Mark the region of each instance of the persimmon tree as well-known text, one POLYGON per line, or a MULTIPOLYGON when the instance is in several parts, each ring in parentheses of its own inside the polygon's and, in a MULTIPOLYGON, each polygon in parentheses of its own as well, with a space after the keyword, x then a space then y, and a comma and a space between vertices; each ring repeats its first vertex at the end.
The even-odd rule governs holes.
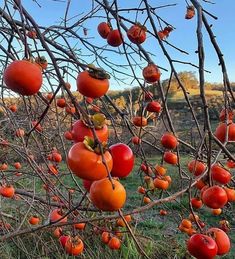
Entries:
MULTIPOLYGON (((0 27, 1 39, 0 52, 1 76, 1 133, 0 137, 1 155, 1 228, 2 234, 0 238, 2 243, 14 242, 22 255, 29 256, 23 243, 26 236, 33 242, 41 244, 48 239, 47 232, 54 235, 49 239, 53 246, 44 253, 48 255, 59 249, 62 254, 77 255, 83 254, 88 259, 94 255, 90 238, 95 235, 111 249, 117 250, 132 238, 141 256, 150 258, 138 237, 133 224, 135 216, 160 205, 188 200, 184 210, 189 215, 179 215, 175 228, 186 234, 188 252, 197 258, 213 258, 217 255, 228 254, 230 249, 229 228, 226 212, 232 213, 235 194, 232 171, 235 166, 234 148, 235 128, 233 121, 233 105, 235 98, 229 79, 223 55, 210 24, 218 18, 207 10, 210 2, 193 0, 180 3, 185 9, 185 13, 178 14, 185 23, 194 21, 197 43, 196 47, 197 65, 191 62, 187 51, 171 42, 171 35, 178 30, 164 17, 160 17, 160 10, 174 8, 176 4, 167 4, 160 6, 147 0, 135 1, 124 6, 120 1, 89 1, 86 7, 68 0, 60 24, 44 26, 37 22, 20 0, 6 0, 0 10, 0 27), (206 97, 205 74, 210 72, 205 66, 204 32, 217 56, 223 80, 223 107, 214 131, 210 117, 210 106, 206 97), (196 140, 193 145, 180 131, 168 105, 169 93, 173 84, 183 95, 190 115, 196 140), (184 81, 178 74, 177 63, 198 71, 200 98, 202 104, 201 121, 197 116, 184 81), (110 84, 139 86, 140 92, 137 103, 133 105, 131 93, 128 100, 122 100, 124 108, 117 105, 108 92, 110 84), (139 205, 130 210, 126 208, 125 203, 130 191, 124 186, 130 174, 139 175, 139 205), (215 216, 224 210, 224 220, 216 225, 208 225, 200 219, 200 208, 205 204, 215 216), (177 168, 178 178, 177 191, 170 191, 175 179, 167 173, 166 166, 170 168, 177 168), (159 157, 153 164, 145 151, 151 147, 151 155, 159 157), (181 54, 183 60, 176 60, 170 54, 172 50, 181 54), (161 77, 163 73, 169 75, 168 85, 163 85, 161 77), (134 166, 140 162, 139 172, 134 166), (184 165, 185 149, 187 158, 184 165), (163 58, 158 58, 160 52, 163 58)), ((40 3, 32 0, 32 5, 40 9, 40 3)), ((160 215, 165 216, 168 212, 161 208, 160 215)))

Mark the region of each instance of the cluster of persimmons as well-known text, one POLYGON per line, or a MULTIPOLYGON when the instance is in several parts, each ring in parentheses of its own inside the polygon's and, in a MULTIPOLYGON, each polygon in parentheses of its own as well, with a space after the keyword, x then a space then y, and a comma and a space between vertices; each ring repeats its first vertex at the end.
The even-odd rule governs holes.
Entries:
MULTIPOLYGON (((131 148, 123 143, 118 143, 108 146, 109 131, 104 114, 100 113, 89 115, 82 111, 79 119, 74 122, 72 128, 64 133, 64 138, 74 142, 67 155, 67 165, 74 175, 82 179, 84 187, 89 194, 89 199, 98 211, 112 212, 118 211, 120 216, 115 223, 117 227, 126 227, 132 219, 130 215, 122 215, 121 210, 126 201, 126 191, 120 180, 126 177, 132 172, 135 159, 131 148)), ((205 223, 192 210, 199 210, 204 205, 211 209, 214 215, 219 215, 226 204, 235 201, 235 190, 229 186, 232 176, 229 169, 235 168, 235 161, 228 160, 226 165, 216 163, 208 167, 204 160, 194 159, 188 162, 188 169, 196 183, 191 187, 197 189, 197 195, 189 200, 192 211, 188 219, 182 219, 178 229, 190 236, 187 245, 189 253, 197 258, 213 258, 217 255, 223 255, 228 253, 230 249, 230 241, 226 232, 229 232, 228 222, 224 221, 220 222, 220 228, 210 228, 204 232, 205 223), (197 182, 194 177, 200 178, 197 182)), ((138 187, 138 191, 143 197, 143 203, 148 204, 152 202, 151 195, 154 190, 167 191, 173 181, 167 172, 164 162, 174 167, 179 164, 179 158, 176 151, 179 143, 176 135, 170 132, 165 132, 160 139, 163 152, 163 161, 153 166, 144 161, 140 168, 143 173, 143 184, 138 187)), ((43 56, 32 60, 16 60, 9 64, 4 72, 4 82, 9 89, 23 96, 31 96, 37 94, 42 86, 43 78, 43 72, 47 67, 47 62, 43 56)), ((91 104, 94 99, 104 96, 109 88, 109 75, 102 69, 89 65, 86 70, 78 73, 77 80, 77 90, 84 96, 87 103, 91 104)), ((220 123, 216 129, 215 135, 221 143, 235 141, 235 127, 232 110, 223 109, 220 115, 220 123)), ((84 248, 84 243, 79 235, 63 234, 63 227, 57 227, 53 232, 66 252, 71 255, 78 255, 82 253, 84 248)), ((119 29, 112 29, 109 23, 103 22, 98 25, 98 32, 102 38, 107 39, 107 43, 113 47, 119 47, 123 42, 124 38, 119 29)), ((146 28, 137 22, 127 30, 127 37, 133 44, 142 44, 146 39, 146 28)), ((105 230, 100 233, 102 242, 106 244, 112 249, 117 249, 121 247, 122 233, 117 230, 113 232, 105 230)), ((157 64, 149 63, 143 70, 142 74, 146 83, 151 84, 159 82, 161 74, 157 64)), ((55 147, 47 157, 49 162, 48 173, 52 175, 58 175, 57 163, 62 162, 62 155, 55 147)), ((153 94, 149 91, 144 91, 144 98, 146 105, 146 111, 159 114, 162 108, 160 103, 153 99, 153 94)), ((59 207, 50 212, 49 219, 51 223, 67 223, 68 215, 59 207)), ((76 113, 76 105, 68 102, 62 97, 56 100, 56 105, 72 115, 76 113)), ((4 197, 11 198, 16 194, 13 185, 5 184, 0 187, 0 194, 4 197)), ((143 115, 132 117, 132 124, 137 128, 145 127, 148 123, 147 119, 143 115)), ((161 40, 169 36, 173 28, 168 25, 157 34, 161 40)), ((41 222, 39 216, 33 215, 28 220, 31 225, 37 225, 41 222)), ((133 135, 131 140, 134 145, 141 145, 142 141, 141 136, 133 135)), ((186 19, 192 19, 195 13, 194 8, 190 6, 187 10, 186 19)), ((38 121, 33 121, 32 126, 35 131, 42 132, 43 128, 38 121)), ((78 230, 84 230, 87 223, 74 223, 73 227, 78 230)), ((18 128, 15 132, 16 137, 23 138, 25 134, 24 129, 18 128)), ((29 31, 27 36, 35 40, 37 36, 35 31, 29 31)), ((8 107, 13 113, 17 112, 17 106, 13 104, 8 107)), ((50 102, 55 96, 49 92, 45 97, 50 102)), ((64 82, 62 87, 69 90, 71 86, 68 82, 64 82)), ((17 171, 21 168, 21 164, 17 162, 13 165, 17 171)), ((8 165, 3 163, 0 168, 1 171, 7 170, 8 165)), ((166 216, 168 211, 161 210, 159 215, 166 216)), ((7 146, 7 141, 0 144, 7 146)))

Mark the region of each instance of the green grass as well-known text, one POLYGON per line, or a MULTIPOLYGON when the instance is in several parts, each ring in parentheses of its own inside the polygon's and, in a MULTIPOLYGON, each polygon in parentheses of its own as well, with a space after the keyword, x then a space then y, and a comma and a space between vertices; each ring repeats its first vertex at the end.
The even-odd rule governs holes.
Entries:
MULTIPOLYGON (((155 254, 158 256, 155 258, 175 258, 184 258, 187 254, 185 247, 185 242, 188 238, 186 234, 180 233, 177 229, 181 218, 187 218, 189 214, 188 201, 188 195, 186 194, 173 202, 156 206, 150 210, 135 216, 136 226, 139 233, 152 239, 154 246, 155 254), (168 215, 164 216, 159 215, 159 209, 165 209, 168 211, 168 215)), ((229 208, 225 208, 223 213, 219 216, 213 216, 208 208, 204 207, 197 212, 200 217, 200 219, 206 223, 206 229, 213 226, 214 227, 218 226, 219 221, 225 217, 231 224, 234 229, 235 222, 233 214, 234 212, 234 204, 229 208)), ((140 184, 140 180, 137 173, 133 173, 126 179, 122 180, 123 183, 128 191, 128 196, 126 209, 130 210, 137 206, 141 205, 141 195, 136 192, 137 188, 140 184)), ((169 188, 169 192, 173 193, 180 189, 179 188, 180 184, 187 186, 187 182, 183 182, 180 180, 177 167, 167 166, 167 172, 173 179, 171 187, 169 188)), ((181 158, 181 162, 185 171, 188 161, 188 157, 184 156, 181 158)), ((235 250, 234 245, 232 245, 232 249, 229 255, 222 257, 230 259, 234 258, 235 250)), ((160 162, 160 157, 153 157, 148 160, 153 165, 160 162)), ((160 192, 156 192, 149 196, 153 199, 160 198, 160 192)), ((230 231, 231 244, 235 243, 235 235, 233 231, 230 231)), ((137 161, 135 171, 138 171, 138 167, 141 161, 137 161)))
MULTIPOLYGON (((138 241, 150 258, 179 258, 177 259, 190 258, 186 251, 185 242, 188 238, 186 234, 180 232, 177 228, 182 218, 187 218, 189 214, 188 203, 188 196, 185 194, 174 202, 158 205, 147 211, 133 215, 133 220, 131 224, 132 229, 138 241), (169 213, 165 216, 159 216, 160 209, 165 209, 169 213)), ((12 241, 3 242, 0 246, 1 258, 60 258, 69 258, 64 253, 57 241, 50 232, 40 232, 17 238, 12 241)), ((132 259, 141 258, 134 242, 130 235, 124 235, 122 247, 119 251, 112 251, 105 245, 101 243, 100 237, 93 234, 92 230, 93 226, 88 224, 85 232, 79 232, 85 242, 86 249, 81 258, 102 259, 111 258, 115 259, 122 258, 132 259)), ((127 201, 123 211, 129 211, 137 207, 142 206, 142 195, 137 192, 138 185, 141 185, 141 178, 138 169, 141 162, 137 158, 135 168, 132 173, 128 178, 121 180, 127 191, 127 201)), ((204 207, 198 211, 200 217, 206 224, 206 228, 213 226, 218 226, 218 222, 225 217, 230 222, 233 229, 235 225, 234 214, 234 204, 229 208, 225 208, 223 214, 219 216, 213 216, 208 208, 204 207)), ((188 182, 182 182, 179 176, 177 167, 167 166, 167 174, 171 176, 173 180, 168 193, 173 193, 177 191, 181 185, 186 186, 188 182)), ((14 215, 23 217, 25 212, 29 207, 25 206, 25 201, 18 201, 17 208, 12 206, 12 203, 2 203, 2 208, 4 212, 8 212, 14 215)), ((74 188, 75 184, 71 179, 70 175, 61 176, 61 181, 67 186, 74 188)), ((28 189, 32 188, 32 179, 23 177, 19 180, 18 185, 24 184, 28 189)), ((45 192, 41 192, 41 183, 37 179, 35 183, 37 194, 45 197, 45 192)), ((148 159, 149 163, 153 165, 161 162, 160 157, 155 156, 148 159)), ((188 161, 188 157, 182 155, 181 160, 183 169, 185 169, 188 161)), ((156 191, 150 195, 151 199, 157 199, 161 197, 161 192, 156 191)), ((222 258, 230 259, 234 258, 235 249, 233 244, 230 254, 222 258)), ((231 243, 235 244, 235 236, 234 231, 230 232, 231 243)), ((60 164, 60 172, 66 172, 66 164, 60 164)), ((47 215, 49 208, 46 206, 42 208, 42 214, 47 215)), ((109 227, 113 226, 115 221, 107 223, 109 227)), ((29 227, 26 221, 22 229, 29 227)), ((99 226, 105 226, 107 222, 101 222, 99 226)), ((61 186, 60 189, 66 196, 66 193, 61 186)), ((82 181, 76 178, 80 185, 82 181)), ((68 226, 65 230, 72 230, 68 226)), ((163 193, 163 198, 168 194, 163 193)), ((75 199, 79 199, 79 194, 75 199)))

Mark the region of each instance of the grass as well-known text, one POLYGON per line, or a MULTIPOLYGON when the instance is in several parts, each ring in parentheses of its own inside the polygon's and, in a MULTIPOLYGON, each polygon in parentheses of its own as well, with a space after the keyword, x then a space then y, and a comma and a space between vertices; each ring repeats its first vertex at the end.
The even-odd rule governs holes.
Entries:
MULTIPOLYGON (((222 96, 223 92, 218 90, 205 90, 205 93, 206 97, 209 97, 222 96)), ((180 91, 176 91, 173 93, 172 94, 170 99, 175 101, 178 100, 185 99, 184 96, 183 91, 179 90, 180 91)), ((189 93, 188 96, 191 97, 199 96, 200 94, 200 89, 191 89, 187 92, 189 93)))
MULTIPOLYGON (((157 257, 154 258, 184 258, 188 256, 185 247, 185 240, 187 240, 187 235, 179 232, 177 228, 180 222, 181 218, 187 218, 189 214, 188 205, 188 196, 184 195, 175 201, 170 203, 156 206, 150 210, 145 212, 140 215, 135 216, 136 226, 140 234, 151 239, 154 244, 154 252, 157 257), (159 209, 164 209, 168 211, 168 216, 159 216, 159 209)), ((223 213, 218 216, 213 216, 208 208, 204 207, 197 212, 202 221, 206 222, 206 229, 213 226, 218 227, 218 222, 225 217, 231 224, 234 229, 235 221, 233 215, 234 209, 234 205, 229 208, 225 208, 223 213)), ((136 192, 137 188, 140 184, 140 179, 136 173, 132 173, 127 179, 122 180, 123 183, 128 191, 129 196, 127 202, 126 209, 132 209, 137 206, 141 205, 140 197, 141 195, 136 192)), ((186 184, 179 179, 177 168, 172 166, 167 166, 167 172, 172 177, 173 181, 169 191, 172 193, 176 192, 181 184, 186 184)), ((155 164, 160 162, 160 157, 151 157, 148 161, 154 165, 155 164)), ((233 245, 229 255, 222 257, 230 259, 234 258, 235 248, 233 245)), ((188 161, 188 157, 184 156, 180 159, 184 169, 185 169, 188 161)), ((235 244, 235 235, 232 230, 230 233, 231 243, 235 244)), ((150 198, 156 199, 161 196, 159 192, 155 192, 150 198)), ((140 163, 138 160, 135 171, 137 171, 140 163)))
MULTIPOLYGON (((190 258, 186 251, 185 242, 188 238, 186 234, 181 233, 177 228, 182 218, 187 218, 189 214, 188 205, 188 197, 185 193, 185 195, 170 203, 158 205, 147 211, 134 215, 131 225, 137 239, 150 258, 179 258, 177 259, 190 258), (169 213, 165 216, 159 216, 160 209, 165 209, 169 213)), ((37 232, 27 236, 23 236, 7 242, 2 243, 0 247, 1 258, 57 258, 55 259, 69 258, 63 251, 57 241, 51 234, 51 232, 37 232)), ((100 237, 93 234, 92 230, 93 225, 86 226, 86 233, 79 232, 85 242, 86 251, 80 258, 99 259, 111 258, 116 259, 120 258, 132 259, 141 258, 133 240, 129 235, 125 235, 124 240, 120 251, 112 251, 105 245, 101 243, 100 237)), ((139 206, 142 206, 142 195, 137 193, 137 189, 141 182, 141 178, 138 171, 140 162, 137 158, 135 168, 132 173, 128 178, 121 180, 127 191, 127 201, 124 210, 129 211, 139 206)), ((218 222, 225 217, 231 224, 233 229, 235 225, 234 212, 234 204, 229 208, 225 208, 223 214, 219 216, 213 216, 208 208, 204 207, 198 211, 201 219, 206 223, 206 228, 213 226, 218 226, 218 222)), ((172 166, 167 166, 167 172, 173 179, 169 192, 173 193, 177 191, 180 185, 185 185, 188 183, 180 181, 177 168, 172 166)), ((17 209, 11 205, 2 203, 2 210, 17 216, 17 209)), ((72 187, 76 186, 69 175, 61 177, 61 181, 66 185, 72 187)), ((32 185, 32 180, 23 178, 18 183, 18 185, 23 184, 29 187, 29 190, 32 185)), ((157 190, 149 196, 153 199, 157 199, 166 196, 157 190)), ((29 207, 25 207, 25 202, 22 201, 16 208, 21 211, 22 216, 29 207)), ((149 163, 153 164, 160 163, 160 157, 155 156, 148 159, 149 163)), ((181 161, 183 168, 187 168, 188 156, 182 156, 181 161)), ((222 258, 230 259, 234 258, 235 249, 233 244, 230 254, 222 258)), ((43 195, 41 192, 41 183, 35 182, 37 193, 43 195)), ((235 235, 233 231, 230 232, 231 243, 235 244, 235 235)), ((60 172, 66 172, 66 165, 61 163, 60 172)), ((42 210, 41 213, 47 215, 49 208, 45 206, 42 210)), ((101 222, 100 227, 107 225, 112 226, 115 222, 111 223, 101 222)), ((28 227, 27 221, 22 228, 28 227)), ((81 179, 77 181, 81 184, 81 179)))

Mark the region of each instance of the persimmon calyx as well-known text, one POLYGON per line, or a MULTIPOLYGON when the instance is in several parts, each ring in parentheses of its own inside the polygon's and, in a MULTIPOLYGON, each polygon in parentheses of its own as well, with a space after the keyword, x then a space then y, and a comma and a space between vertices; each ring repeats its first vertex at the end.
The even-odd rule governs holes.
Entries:
POLYGON ((38 56, 40 57, 36 57, 35 60, 36 63, 46 63, 47 61, 45 57, 43 56, 38 56))
POLYGON ((80 236, 76 236, 74 237, 69 237, 70 241, 71 241, 72 247, 75 247, 81 244, 82 242, 82 240, 78 237, 80 236))
POLYGON ((142 25, 140 22, 136 22, 135 25, 139 27, 140 28, 142 28, 140 29, 146 32, 147 30, 146 26, 142 25))
POLYGON ((88 128, 92 128, 90 127, 94 126, 96 130, 97 129, 102 129, 106 123, 106 118, 104 114, 100 113, 97 113, 91 116, 89 116, 90 119, 93 124, 92 126, 88 123, 86 119, 82 118, 81 119, 84 125, 88 127, 88 128))
POLYGON ((103 80, 106 79, 110 79, 110 76, 104 69, 95 67, 93 64, 89 64, 88 67, 89 68, 88 71, 89 75, 94 78, 97 79, 103 80))
POLYGON ((191 5, 187 7, 187 10, 194 11, 195 11, 195 9, 193 5, 191 5))
POLYGON ((85 146, 88 150, 97 153, 95 154, 100 154, 102 153, 101 151, 101 147, 103 152, 105 152, 108 148, 107 149, 107 144, 106 142, 98 143, 92 138, 87 136, 86 135, 83 142, 85 146))
POLYGON ((35 61, 33 56, 28 57, 30 58, 24 58, 23 60, 27 61, 31 63, 34 63, 35 65, 35 61))
POLYGON ((106 119, 105 115, 101 113, 98 113, 91 116, 91 121, 93 122, 95 129, 102 129, 103 127, 106 123, 106 119))

